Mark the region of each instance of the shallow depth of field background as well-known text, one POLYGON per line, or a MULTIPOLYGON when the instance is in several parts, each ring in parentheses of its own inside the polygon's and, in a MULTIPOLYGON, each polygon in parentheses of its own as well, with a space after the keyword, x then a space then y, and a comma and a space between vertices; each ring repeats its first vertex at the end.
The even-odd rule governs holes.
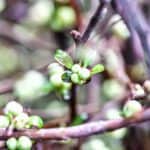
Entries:
MULTIPOLYGON (((0 107, 2 113, 2 109, 9 100, 18 100, 32 114, 37 114, 44 118, 45 127, 65 126, 65 122, 69 113, 68 100, 63 97, 58 92, 42 93, 38 88, 36 92, 31 89, 38 86, 44 82, 49 82, 47 67, 49 63, 55 62, 53 57, 56 49, 59 48, 66 51, 69 47, 75 47, 73 39, 70 32, 73 28, 83 32, 87 25, 98 4, 98 0, 0 0, 0 94, 0 107), (30 73, 30 79, 26 82, 27 73, 30 73), (67 11, 58 13, 60 7, 67 11), (54 123, 50 122, 55 119, 54 123), (68 22, 64 23, 66 19, 68 22), (21 85, 18 84, 22 81, 21 85), (64 15, 64 18, 60 18, 64 15), (57 122, 59 119, 59 125, 57 122)), ((125 84, 129 77, 132 82, 142 84, 147 78, 147 71, 142 49, 139 49, 138 53, 133 53, 131 43, 130 34, 125 24, 121 19, 119 15, 110 12, 111 16, 107 25, 101 25, 101 20, 93 32, 86 44, 79 47, 75 52, 76 58, 92 57, 92 62, 91 66, 98 63, 104 64, 105 68, 104 72, 93 77, 91 82, 85 85, 79 86, 77 89, 77 95, 79 115, 76 119, 75 125, 85 122, 99 119, 100 118, 107 117, 112 119, 116 116, 118 117, 120 106, 111 105, 111 101, 118 101, 124 99, 127 92, 125 84), (108 106, 104 104, 110 102, 108 106), (102 111, 101 115, 98 111, 102 111), (101 109, 105 106, 105 109, 101 109)), ((49 140, 41 143, 43 149, 64 150, 76 149, 80 147, 81 150, 150 150, 150 133, 149 122, 126 129, 125 128, 109 133, 85 138, 79 142, 76 140, 66 143, 61 142, 51 143, 49 140)), ((150 24, 150 4, 148 0, 138 0, 147 20, 150 24)))

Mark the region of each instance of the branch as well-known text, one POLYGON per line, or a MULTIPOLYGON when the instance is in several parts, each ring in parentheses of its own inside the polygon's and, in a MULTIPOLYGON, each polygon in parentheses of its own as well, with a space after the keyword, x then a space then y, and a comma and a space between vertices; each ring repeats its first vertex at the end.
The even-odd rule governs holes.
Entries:
POLYGON ((115 130, 120 128, 127 127, 133 125, 137 123, 141 123, 150 120, 150 109, 148 109, 144 111, 136 116, 136 117, 128 119, 120 119, 103 121, 99 121, 91 123, 85 123, 87 124, 72 127, 60 128, 42 129, 37 130, 35 129, 31 129, 23 131, 17 131, 9 134, 6 134, 6 130, 2 129, 0 129, 0 139, 6 139, 13 136, 14 137, 18 137, 23 135, 26 136, 30 137, 30 138, 39 140, 42 139, 60 140, 64 140, 72 138, 79 138, 89 136, 96 134, 100 134, 106 132, 115 130))
POLYGON ((112 0, 112 5, 115 10, 119 13, 125 22, 131 32, 132 29, 135 29, 137 33, 138 34, 142 45, 145 52, 145 56, 146 62, 150 73, 150 59, 149 61, 150 53, 150 31, 149 26, 144 17, 139 7, 138 6, 137 1, 121 0, 114 0, 113 2, 112 0))
MULTIPOLYGON (((107 2, 103 2, 101 3, 100 3, 97 9, 94 14, 90 20, 90 21, 83 34, 84 35, 80 35, 80 33, 76 31, 73 30, 71 33, 71 36, 72 34, 74 40, 75 40, 76 45, 78 45, 80 43, 86 43, 91 33, 95 27, 99 20, 102 17, 103 13, 104 9, 105 11, 106 5, 107 2)), ((70 121, 72 121, 75 117, 77 113, 76 108, 76 102, 77 104, 76 100, 77 102, 76 97, 76 89, 75 85, 74 85, 71 92, 70 105, 70 121)), ((73 49, 68 49, 68 52, 71 53, 73 52, 69 52, 73 49)))
POLYGON ((13 88, 14 80, 12 79, 7 79, 1 82, 0 83, 0 94, 6 94, 12 92, 13 88))
POLYGON ((76 89, 76 85, 73 85, 72 88, 71 93, 71 97, 69 101, 70 117, 70 123, 74 120, 77 114, 77 97, 76 93, 77 95, 76 91, 77 93, 76 89))
POLYGON ((105 11, 107 2, 101 2, 96 10, 94 14, 90 20, 90 21, 87 27, 80 40, 79 41, 79 42, 84 43, 87 41, 91 33, 96 26, 101 17, 103 17, 103 11, 105 11))

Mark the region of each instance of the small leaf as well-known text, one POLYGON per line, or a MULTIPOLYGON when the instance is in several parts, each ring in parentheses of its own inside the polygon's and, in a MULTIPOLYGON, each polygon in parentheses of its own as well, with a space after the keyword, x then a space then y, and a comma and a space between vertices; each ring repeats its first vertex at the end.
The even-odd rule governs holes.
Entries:
POLYGON ((41 90, 46 93, 51 93, 49 92, 53 91, 54 87, 53 86, 50 82, 46 82, 48 83, 44 84, 41 90))
POLYGON ((73 65, 73 61, 71 57, 65 52, 59 49, 57 50, 56 51, 55 57, 56 61, 57 61, 61 64, 65 66, 66 68, 71 69, 71 68, 73 65))
POLYGON ((83 113, 79 115, 75 117, 75 118, 71 124, 73 126, 79 125, 85 122, 88 118, 88 114, 87 113, 83 113))
POLYGON ((104 66, 102 64, 98 64, 91 69, 91 74, 93 75, 104 71, 104 66))

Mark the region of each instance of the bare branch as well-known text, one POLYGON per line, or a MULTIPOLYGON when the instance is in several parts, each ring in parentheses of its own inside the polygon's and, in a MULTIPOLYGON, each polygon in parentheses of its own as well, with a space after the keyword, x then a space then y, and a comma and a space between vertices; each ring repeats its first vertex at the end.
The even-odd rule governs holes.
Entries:
POLYGON ((103 10, 104 12, 107 7, 107 2, 101 2, 96 10, 94 14, 90 20, 90 21, 86 29, 81 38, 79 42, 84 43, 87 41, 91 33, 96 26, 98 22, 103 15, 103 10))

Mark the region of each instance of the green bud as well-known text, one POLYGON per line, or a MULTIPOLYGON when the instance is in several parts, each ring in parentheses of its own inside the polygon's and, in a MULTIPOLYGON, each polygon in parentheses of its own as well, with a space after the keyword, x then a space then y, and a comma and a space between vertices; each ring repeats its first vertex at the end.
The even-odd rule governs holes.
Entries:
POLYGON ((51 82, 53 86, 58 87, 62 86, 63 82, 61 75, 62 74, 55 74, 50 77, 50 82, 51 82))
POLYGON ((59 63, 52 63, 48 65, 48 70, 50 70, 56 67, 60 66, 59 63))
POLYGON ((32 142, 30 138, 26 136, 21 136, 20 138, 19 136, 17 147, 18 150, 31 150, 32 146, 32 142))
POLYGON ((70 7, 66 6, 62 6, 58 8, 55 13, 54 17, 51 22, 51 28, 56 31, 60 31, 68 28, 71 28, 75 25, 76 21, 76 16, 75 11, 70 7))
POLYGON ((78 73, 80 71, 81 67, 79 64, 74 64, 71 69, 73 73, 78 73))
POLYGON ((102 85, 102 93, 105 100, 115 99, 119 99, 122 98, 122 97, 125 93, 125 88, 119 81, 112 79, 108 79, 110 80, 105 80, 102 85))
POLYGON ((124 117, 128 118, 133 116, 137 113, 142 111, 142 106, 138 101, 134 100, 130 100, 126 102, 123 108, 123 113, 124 117))
POLYGON ((23 112, 23 108, 22 105, 14 101, 9 102, 7 105, 6 105, 4 109, 4 113, 7 115, 11 115, 16 116, 23 112))
POLYGON ((0 128, 7 128, 8 127, 10 122, 9 121, 8 117, 1 115, 0 116, 0 128))
POLYGON ((62 74, 64 71, 63 67, 61 66, 57 63, 53 63, 48 66, 48 71, 50 75, 57 74, 62 74))
POLYGON ((29 117, 26 113, 22 113, 20 114, 15 118, 14 123, 15 128, 19 130, 20 129, 24 129, 26 126, 28 122, 29 118, 29 117))
MULTIPOLYGON (((112 31, 118 38, 123 39, 127 39, 130 35, 130 33, 126 25, 123 21, 120 21, 118 22, 113 25, 111 31, 112 29, 112 31)), ((120 19, 120 16, 116 15, 112 17, 112 20, 113 22, 117 20, 118 19, 120 19)))
POLYGON ((66 6, 64 6, 60 7, 57 11, 57 14, 58 16, 63 22, 64 27, 71 27, 75 24, 76 20, 76 15, 74 10, 70 7, 66 6))
POLYGON ((71 75, 71 81, 76 84, 79 84, 80 83, 80 79, 78 74, 74 73, 71 75))
POLYGON ((9 138, 6 142, 6 143, 8 150, 16 150, 17 148, 17 142, 16 138, 12 137, 13 138, 9 138))
POLYGON ((32 7, 29 7, 28 11, 27 22, 30 25, 35 27, 36 26, 40 27, 39 26, 47 25, 47 23, 51 18, 54 10, 54 6, 52 1, 46 0, 40 1, 42 0, 39 0, 35 1, 32 5, 32 7))
POLYGON ((41 117, 37 116, 31 116, 30 115, 29 120, 28 122, 29 126, 33 127, 42 128, 44 123, 43 124, 43 119, 42 121, 41 117))
POLYGON ((81 68, 79 71, 79 77, 84 80, 87 80, 91 77, 90 72, 87 68, 81 68))
POLYGON ((14 92, 17 97, 19 97, 20 100, 30 101, 31 100, 36 99, 44 95, 45 93, 41 90, 44 85, 45 85, 46 81, 46 79, 44 75, 39 72, 31 70, 32 71, 29 71, 24 75, 22 79, 18 80, 15 84, 14 88, 14 92))

